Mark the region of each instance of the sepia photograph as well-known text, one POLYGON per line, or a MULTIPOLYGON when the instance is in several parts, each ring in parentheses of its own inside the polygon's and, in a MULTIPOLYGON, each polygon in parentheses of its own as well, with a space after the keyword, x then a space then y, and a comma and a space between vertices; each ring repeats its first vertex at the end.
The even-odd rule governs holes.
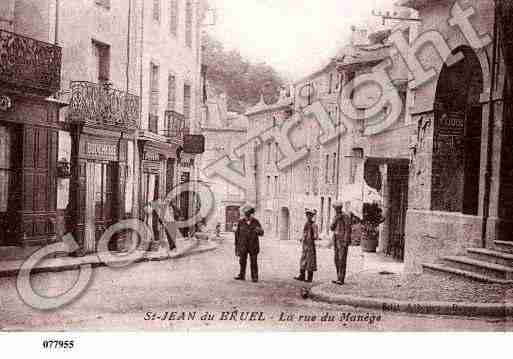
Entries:
POLYGON ((513 332, 513 0, 0 0, 0 335, 59 332, 59 336, 41 336, 37 345, 44 351, 69 351, 78 345, 73 333, 155 332, 308 333, 513 332))

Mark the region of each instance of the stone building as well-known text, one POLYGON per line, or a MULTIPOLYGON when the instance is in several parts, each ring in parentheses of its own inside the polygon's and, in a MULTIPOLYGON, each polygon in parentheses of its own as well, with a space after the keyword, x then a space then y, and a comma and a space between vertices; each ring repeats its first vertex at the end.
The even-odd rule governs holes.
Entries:
POLYGON ((510 2, 494 1, 424 1, 406 0, 399 2, 418 11, 421 19, 419 34, 440 34, 448 48, 433 46, 421 47, 427 37, 419 37, 414 44, 422 67, 416 67, 414 82, 409 90, 411 97, 411 121, 417 129, 412 152, 406 233, 406 262, 408 271, 420 271, 423 263, 428 268, 465 274, 471 276, 485 272, 492 258, 501 258, 503 248, 511 248, 511 234, 513 230, 513 167, 511 159, 513 127, 511 120, 511 80, 506 75, 507 33, 511 34, 508 21, 499 22, 511 14, 510 2), (434 76, 427 76, 428 81, 421 81, 428 69, 434 70, 434 76), (445 260, 444 264, 431 264, 439 259, 445 260), (475 260, 474 254, 482 256, 475 260))
MULTIPOLYGON (((247 118, 243 115, 228 111, 226 94, 217 95, 209 89, 201 124, 201 132, 205 137, 205 153, 201 155, 198 165, 200 169, 208 167, 212 163, 226 156, 230 159, 232 166, 242 172, 242 163, 233 152, 236 148, 245 142, 247 137, 247 118)), ((217 223, 221 224, 221 230, 234 231, 234 226, 240 218, 240 207, 245 203, 244 190, 218 176, 207 177, 204 173, 200 172, 200 179, 210 187, 215 199, 215 210, 208 219, 207 227, 211 230, 215 229, 217 223)))
MULTIPOLYGON (((28 103, 8 95, 11 105, 2 115, 2 144, 11 150, 3 152, 2 177, 2 186, 10 188, 4 201, 2 219, 13 223, 13 228, 2 232, 0 246, 10 241, 17 245, 42 245, 59 239, 66 233, 71 233, 79 244, 82 253, 95 252, 97 241, 106 228, 121 219, 146 216, 140 203, 163 197, 168 188, 177 183, 180 170, 180 158, 189 165, 191 158, 179 157, 183 134, 197 125, 201 102, 200 28, 204 5, 201 1, 86 0, 68 1, 2 0, 2 29, 2 41, 18 55, 7 68, 2 67, 5 84, 27 84, 16 90, 17 96, 32 98, 28 103), (11 173, 21 173, 12 166, 22 165, 31 172, 16 180, 11 173), (24 218, 12 219, 23 214, 24 218)), ((183 172, 193 172, 189 178, 194 178, 195 172, 188 167, 183 172)))
POLYGON ((36 2, 7 0, 0 3, 0 203, 0 249, 2 254, 10 248, 23 248, 48 244, 55 241, 58 235, 57 183, 60 173, 57 163, 57 147, 60 127, 59 116, 61 104, 54 96, 61 88, 62 49, 58 44, 55 26, 55 15, 54 1, 40 1, 36 2))

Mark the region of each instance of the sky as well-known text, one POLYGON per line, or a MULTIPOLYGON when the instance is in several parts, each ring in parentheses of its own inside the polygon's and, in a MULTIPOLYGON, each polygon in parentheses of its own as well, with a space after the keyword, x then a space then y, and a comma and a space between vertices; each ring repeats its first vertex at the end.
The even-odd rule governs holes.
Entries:
POLYGON ((255 62, 265 62, 272 66, 289 80, 296 80, 322 67, 336 52, 338 48, 347 43, 352 25, 360 25, 380 23, 380 19, 372 16, 371 10, 390 9, 395 0, 208 0, 211 8, 216 8, 217 20, 215 26, 209 26, 206 31, 222 41, 227 49, 238 49, 243 56, 255 62))

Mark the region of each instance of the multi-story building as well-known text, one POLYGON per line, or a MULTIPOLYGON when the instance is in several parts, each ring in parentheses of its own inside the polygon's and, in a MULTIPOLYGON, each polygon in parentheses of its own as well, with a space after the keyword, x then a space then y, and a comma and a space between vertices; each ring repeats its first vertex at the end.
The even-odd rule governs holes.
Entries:
MULTIPOLYGON (((141 204, 163 197, 168 189, 176 184, 180 175, 187 181, 194 176, 180 173, 190 172, 193 159, 181 154, 183 135, 190 128, 195 128, 201 105, 200 26, 205 7, 202 1, 85 0, 69 1, 10 0, 2 3, 2 49, 11 60, 2 66, 2 80, 5 84, 5 110, 2 114, 2 187, 2 220, 10 224, 1 228, 0 245, 12 242, 17 245, 41 245, 58 239, 66 233, 72 233, 84 252, 95 251, 98 238, 111 224, 128 217, 146 218, 141 204)), ((179 202, 187 206, 187 198, 179 202)))
MULTIPOLYGON (((242 161, 235 156, 233 152, 239 145, 243 144, 247 137, 247 118, 243 115, 228 111, 226 94, 222 94, 218 96, 209 89, 200 132, 205 136, 205 153, 201 157, 199 168, 204 168, 224 157, 228 157, 231 162, 231 166, 242 172, 242 161)), ((207 227, 213 230, 217 224, 221 224, 221 230, 232 231, 240 216, 240 208, 244 203, 245 199, 243 190, 218 176, 207 177, 202 173, 200 179, 210 187, 215 199, 215 210, 208 219, 207 227)))
POLYGON ((357 186, 360 193, 369 186, 380 192, 387 219, 381 230, 380 251, 402 257, 407 203, 409 148, 412 126, 405 118, 404 104, 408 75, 403 62, 391 69, 389 87, 401 99, 397 120, 382 131, 375 130, 375 124, 383 121, 391 111, 385 107, 368 119, 373 106, 380 97, 380 91, 371 86, 360 87, 347 91, 356 77, 371 72, 374 67, 392 56, 391 46, 385 42, 390 31, 380 31, 368 35, 355 27, 353 41, 323 68, 295 83, 289 97, 284 91, 276 104, 266 105, 262 100, 247 112, 249 119, 248 137, 253 137, 271 127, 280 128, 295 116, 301 116, 317 103, 321 104, 336 133, 323 143, 319 140, 326 129, 319 121, 320 113, 316 113, 317 118, 305 115, 289 133, 290 140, 296 151, 307 149, 307 156, 284 170, 279 170, 277 164, 282 158, 279 144, 273 139, 257 147, 256 199, 267 234, 281 239, 300 238, 304 222, 304 208, 308 207, 317 209, 317 220, 323 237, 329 236, 329 226, 334 214, 332 203, 338 199, 354 203, 353 195, 357 186), (358 116, 354 118, 342 112, 341 105, 355 108, 358 116), (401 247, 398 251, 392 251, 395 245, 401 247))
POLYGON ((0 3, 0 202, 0 247, 24 247, 48 244, 56 240, 58 231, 57 198, 57 179, 59 175, 57 164, 57 145, 59 137, 59 110, 61 105, 53 96, 61 89, 61 63, 62 49, 58 44, 55 25, 55 1, 40 1, 36 2, 7 0, 0 3))
POLYGON ((511 35, 511 1, 429 1, 405 0, 400 3, 413 8, 419 12, 421 20, 420 36, 415 42, 416 55, 422 67, 416 67, 415 86, 410 86, 411 102, 411 120, 417 129, 412 154, 406 236, 406 263, 409 271, 420 271, 424 262, 429 268, 459 273, 474 277, 476 272, 483 274, 495 258, 502 258, 504 248, 511 248, 511 234, 513 230, 513 163, 511 153, 513 146, 513 125, 511 119, 511 78, 507 76, 506 68, 511 62, 511 35), (443 47, 421 46, 427 37, 422 34, 439 36, 444 40, 439 42, 450 50, 450 57, 442 58, 443 47), (421 69, 432 69, 434 75, 422 83, 421 69), (442 257, 446 259, 442 265, 431 264, 442 257), (467 258, 479 254, 478 260, 467 258), (459 61, 451 61, 459 54, 459 61))

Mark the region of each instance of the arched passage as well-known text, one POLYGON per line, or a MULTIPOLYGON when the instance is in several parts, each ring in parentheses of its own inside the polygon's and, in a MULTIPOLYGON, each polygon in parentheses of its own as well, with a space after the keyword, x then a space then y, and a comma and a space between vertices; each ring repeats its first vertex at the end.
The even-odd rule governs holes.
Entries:
POLYGON ((463 46, 454 50, 453 53, 461 52, 465 56, 462 60, 452 66, 443 65, 437 86, 435 105, 435 123, 433 143, 433 166, 431 206, 433 210, 449 212, 459 212, 471 215, 477 215, 479 204, 479 187, 481 156, 481 139, 483 112, 480 97, 483 92, 483 73, 480 62, 474 50, 467 46, 463 46))

